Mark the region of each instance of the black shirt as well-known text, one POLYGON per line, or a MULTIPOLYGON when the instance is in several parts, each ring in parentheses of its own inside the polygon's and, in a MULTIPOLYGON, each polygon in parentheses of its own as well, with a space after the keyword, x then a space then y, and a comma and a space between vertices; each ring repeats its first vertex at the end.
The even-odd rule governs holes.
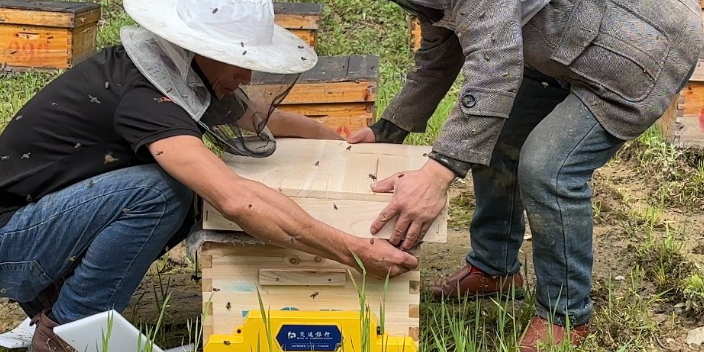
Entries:
POLYGON ((142 75, 127 55, 122 45, 103 50, 91 58, 80 63, 55 79, 22 107, 0 135, 0 228, 6 224, 17 209, 72 184, 100 174, 131 166, 156 162, 144 145, 165 138, 180 135, 202 136, 203 131, 184 109, 169 100, 142 75))

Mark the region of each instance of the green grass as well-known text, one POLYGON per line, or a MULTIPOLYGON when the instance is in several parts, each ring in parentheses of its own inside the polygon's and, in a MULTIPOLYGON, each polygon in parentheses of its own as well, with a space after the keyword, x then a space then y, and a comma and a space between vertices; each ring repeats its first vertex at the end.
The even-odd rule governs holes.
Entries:
MULTIPOLYGON (((654 128, 626 147, 619 157, 633 162, 649 175, 653 175, 656 197, 647 209, 634 211, 631 222, 622 231, 630 233, 635 247, 636 263, 624 281, 596 282, 593 291, 595 298, 594 334, 580 351, 653 351, 657 332, 662 327, 651 319, 653 307, 675 288, 679 298, 691 312, 704 312, 704 271, 692 269, 690 260, 682 255, 681 239, 662 235, 666 228, 662 223, 664 207, 680 204, 700 205, 704 191, 704 163, 699 156, 676 149, 665 143, 654 128)), ((412 55, 408 45, 406 15, 389 1, 367 0, 337 0, 325 2, 318 49, 319 55, 347 55, 358 54, 377 55, 381 58, 377 108, 377 115, 381 114, 402 85, 404 72, 413 66, 412 55)), ((520 302, 499 299, 467 300, 452 303, 432 302, 424 294, 421 307, 421 350, 425 352, 470 351, 516 351, 515 347, 534 310, 533 298, 530 291, 527 300, 520 302)), ((38 91, 60 73, 29 72, 0 78, 0 132, 16 111, 38 91)), ((196 322, 184 322, 185 327, 165 327, 158 322, 142 326, 158 343, 167 347, 193 342, 200 346, 200 325, 196 322)), ((122 10, 120 1, 103 0, 103 16, 98 37, 99 48, 119 43, 119 27, 133 23, 122 10)), ((410 135, 407 144, 429 145, 434 141, 453 106, 457 90, 456 86, 441 103, 429 123, 426 133, 410 135)), ((471 218, 473 195, 464 193, 452 201, 455 228, 466 228, 471 218)), ((166 310, 177 309, 178 303, 168 301, 169 281, 155 291, 156 302, 166 310)), ((364 290, 360 289, 360 307, 363 312, 370 310, 365 306, 364 290)), ((552 352, 573 351, 570 346, 553 347, 552 352)), ((383 327, 383 305, 379 309, 383 327)), ((318 0, 301 0, 297 2, 322 2, 318 0)), ((600 204, 595 204, 595 212, 600 212, 600 204)))

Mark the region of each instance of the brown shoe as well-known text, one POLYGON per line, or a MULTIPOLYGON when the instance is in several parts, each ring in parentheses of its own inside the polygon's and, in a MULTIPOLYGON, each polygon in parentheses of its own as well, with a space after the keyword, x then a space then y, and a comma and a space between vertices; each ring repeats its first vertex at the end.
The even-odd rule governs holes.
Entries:
MULTIPOLYGON (((538 352, 538 345, 542 343, 541 347, 549 345, 551 342, 555 345, 561 344, 568 330, 560 325, 551 324, 546 320, 538 316, 534 316, 531 321, 520 343, 520 352, 538 352), (548 330, 551 325, 552 334, 551 336, 548 330)), ((570 328, 570 343, 575 346, 580 346, 589 334, 590 327, 588 323, 570 328)))
POLYGON ((58 324, 51 320, 47 315, 50 310, 45 310, 32 319, 32 325, 36 324, 36 329, 31 342, 31 346, 27 352, 78 352, 52 332, 53 330, 58 324))
POLYGON ((491 276, 474 267, 469 263, 460 270, 442 282, 435 285, 431 285, 429 288, 433 297, 437 299, 448 298, 456 298, 466 295, 480 297, 493 296, 498 294, 519 299, 523 297, 522 289, 523 285, 523 279, 520 273, 503 276, 491 276))

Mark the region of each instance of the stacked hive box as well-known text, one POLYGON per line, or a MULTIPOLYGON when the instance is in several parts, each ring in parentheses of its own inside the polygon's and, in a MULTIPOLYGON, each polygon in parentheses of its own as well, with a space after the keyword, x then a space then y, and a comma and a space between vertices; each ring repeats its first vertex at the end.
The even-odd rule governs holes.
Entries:
POLYGON ((0 63, 4 64, 7 70, 23 71, 29 69, 67 69, 84 60, 94 54, 96 49, 97 25, 101 15, 101 8, 99 4, 86 2, 16 0, 0 0, 0 63))
MULTIPOLYGON (((378 76, 378 57, 374 56, 354 56, 320 57, 316 67, 302 74, 297 83, 279 106, 280 110, 295 112, 309 117, 333 129, 344 138, 361 129, 370 125, 374 121, 378 76)), ((280 79, 274 75, 263 75, 251 84, 258 85, 273 84, 275 90, 280 79)))
MULTIPOLYGON (((354 283, 361 284, 362 275, 350 267, 321 257, 263 243, 243 233, 238 225, 226 219, 207 203, 203 207, 203 228, 207 231, 227 234, 229 239, 224 243, 217 241, 205 242, 200 253, 202 266, 204 311, 206 316, 203 326, 204 343, 214 334, 233 334, 236 328, 242 325, 248 313, 259 309, 259 292, 267 309, 308 311, 343 310, 359 311, 359 297, 354 283)), ((392 224, 376 237, 369 233, 370 224, 390 200, 391 194, 375 194, 370 191, 371 174, 376 178, 388 177, 397 171, 419 168, 425 160, 429 148, 397 145, 356 145, 349 148, 344 141, 278 140, 277 150, 272 156, 264 159, 242 158, 226 154, 223 158, 237 174, 262 183, 287 195, 316 219, 347 232, 364 237, 389 238, 392 224)), ((279 106, 282 110, 300 113, 327 125, 345 137, 372 123, 375 117, 379 57, 373 56, 351 55, 347 56, 319 57, 318 65, 304 74, 279 106)), ((388 286, 385 317, 386 332, 392 336, 412 336, 417 342, 419 334, 420 271, 414 270, 391 280, 388 286)), ((312 4, 276 4, 277 22, 306 40, 317 35, 304 32, 296 24, 320 23, 319 15, 313 22, 315 9, 312 4)), ((366 290, 369 305, 377 317, 384 287, 382 282, 367 278, 366 290)), ((425 237, 425 242, 444 242, 446 237, 447 208, 425 237)), ((276 75, 259 76, 252 84, 264 86, 278 83, 276 75)), ((317 39, 309 42, 315 46, 317 39)))
POLYGON ((673 100, 664 115, 659 119, 658 123, 662 130, 667 141, 679 147, 704 147, 704 52, 702 52, 698 63, 692 76, 687 84, 678 94, 673 100))
MULTIPOLYGON (((331 128, 344 138, 361 129, 370 125, 376 117, 376 102, 379 58, 375 56, 366 56, 353 55, 349 56, 321 56, 315 67, 301 75, 298 82, 279 106, 280 110, 298 113, 309 117, 331 128)), ((321 21, 322 5, 307 3, 275 3, 276 22, 294 33, 314 47, 317 45, 317 35, 321 21)), ((251 84, 258 85, 276 84, 278 80, 277 75, 263 75, 251 84)))
POLYGON ((275 23, 287 29, 305 41, 310 45, 315 47, 317 43, 317 34, 319 29, 322 10, 322 4, 296 3, 274 3, 275 19, 275 23))
MULTIPOLYGON (((206 314, 204 325, 204 342, 212 335, 227 335, 243 324, 248 312, 259 309, 259 292, 266 309, 311 311, 332 310, 360 311, 359 298, 355 283, 359 286, 363 278, 357 271, 334 261, 299 251, 263 243, 242 233, 238 225, 227 219, 206 202, 203 208, 203 228, 209 231, 225 231, 227 240, 206 242, 201 251, 204 307, 206 314)), ((417 169, 425 162, 429 147, 386 144, 363 144, 350 146, 342 141, 330 141, 295 139, 280 139, 275 154, 267 158, 259 159, 227 155, 222 158, 238 175, 257 181, 288 196, 309 214, 320 221, 346 232, 364 238, 390 238, 395 219, 391 221, 379 235, 371 235, 369 231, 371 223, 391 200, 393 194, 378 194, 371 191, 369 185, 375 178, 382 179, 401 171, 417 169)), ((414 270, 390 280, 385 302, 385 318, 386 332, 393 337, 413 337, 417 342, 419 334, 420 271, 414 270)), ((366 292, 369 306, 378 318, 381 314, 379 309, 384 289, 384 282, 367 277, 366 292)), ((424 238, 424 242, 445 242, 447 235, 447 206, 441 215, 430 228, 424 238)))

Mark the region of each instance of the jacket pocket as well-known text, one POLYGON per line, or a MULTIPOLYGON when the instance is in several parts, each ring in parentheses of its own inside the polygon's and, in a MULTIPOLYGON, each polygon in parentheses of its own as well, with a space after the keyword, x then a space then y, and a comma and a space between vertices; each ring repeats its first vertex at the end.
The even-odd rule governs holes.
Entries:
POLYGON ((639 15, 635 9, 607 0, 602 9, 590 8, 596 5, 585 5, 591 0, 583 0, 567 24, 567 28, 588 29, 594 37, 588 43, 584 40, 578 43, 568 38, 570 30, 568 29, 563 39, 554 50, 551 59, 563 63, 577 79, 598 90, 604 89, 617 95, 627 101, 636 102, 641 101, 649 95, 658 79, 668 55, 671 43, 667 33, 657 28, 657 25, 639 15), (598 19, 598 22, 587 24, 583 23, 584 18, 598 19), (565 57, 564 52, 572 54, 565 57), (597 25, 597 30, 593 31, 597 25))
POLYGON ((21 262, 10 262, 0 263, 0 297, 6 297, 21 302, 26 302, 35 299, 40 292, 51 283, 51 280, 39 263, 35 261, 23 261, 21 262))

